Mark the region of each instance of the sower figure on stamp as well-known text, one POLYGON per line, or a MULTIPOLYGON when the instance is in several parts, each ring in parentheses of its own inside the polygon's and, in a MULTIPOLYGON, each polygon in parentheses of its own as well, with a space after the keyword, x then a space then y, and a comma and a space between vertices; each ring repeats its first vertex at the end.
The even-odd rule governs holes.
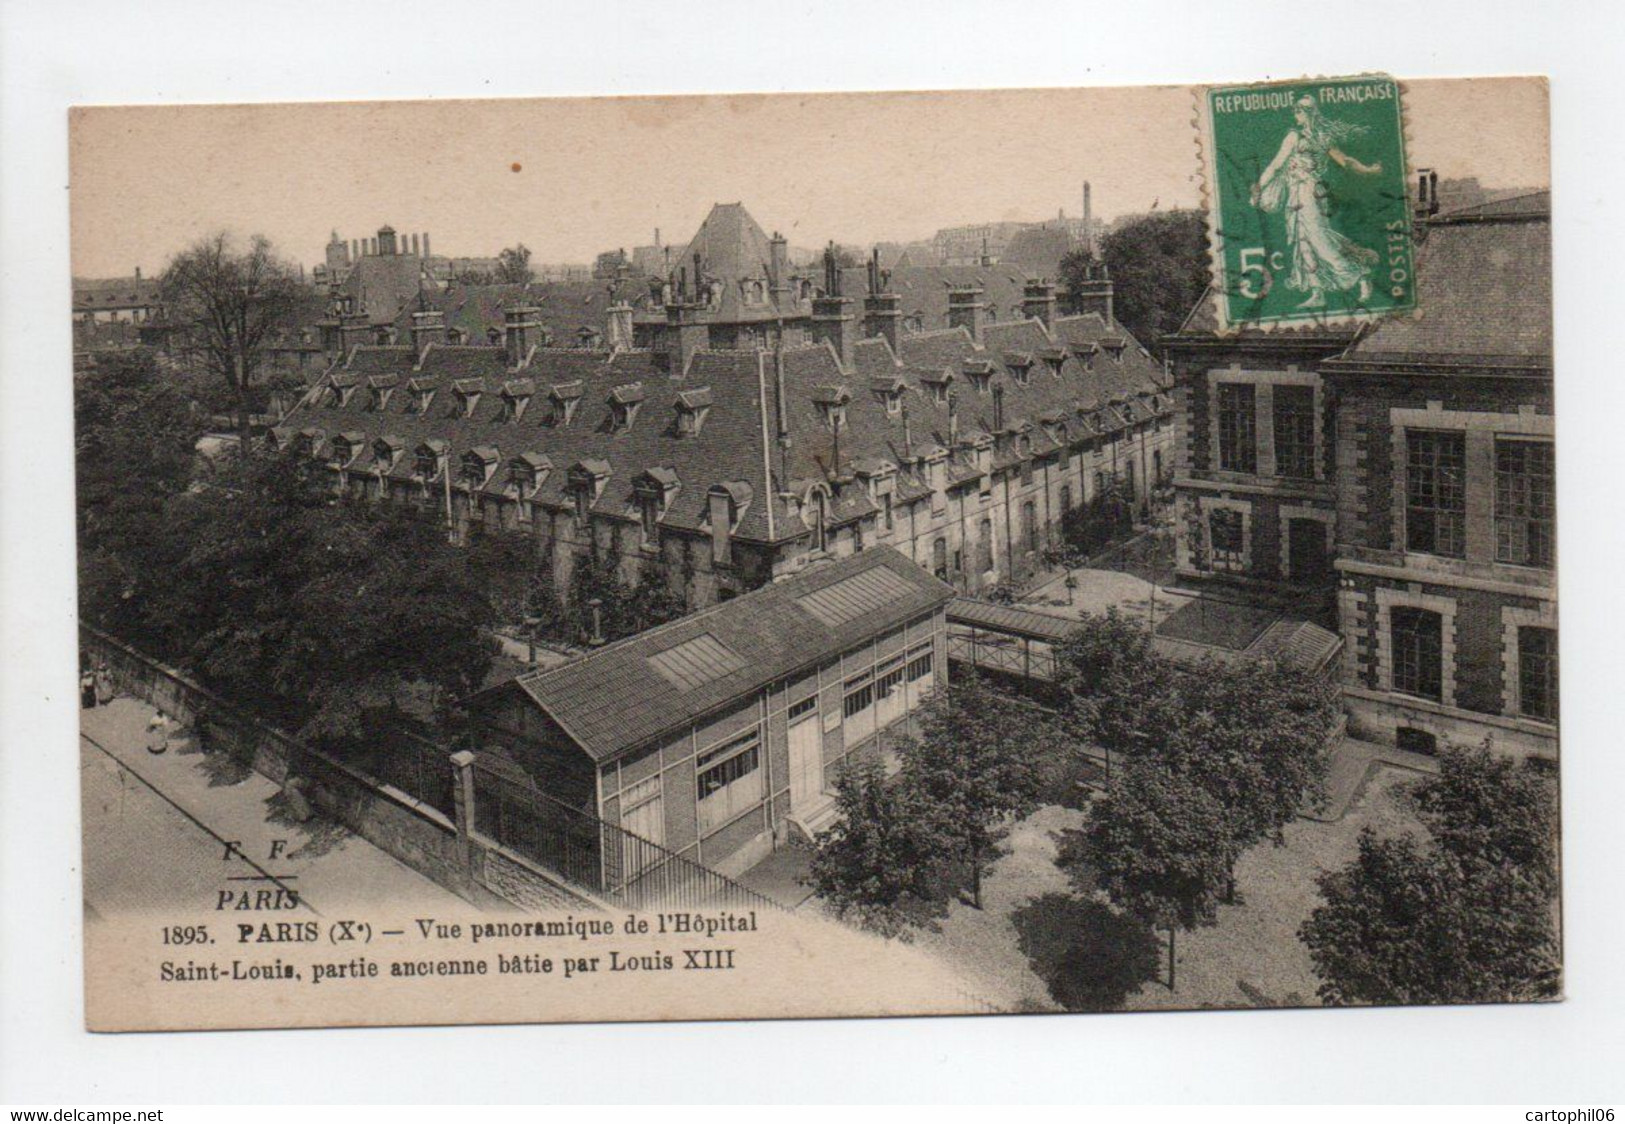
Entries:
POLYGON ((1381 173, 1381 163, 1367 165, 1342 152, 1337 143, 1365 132, 1362 127, 1325 118, 1312 95, 1299 98, 1294 108, 1295 128, 1287 132, 1278 151, 1250 191, 1251 204, 1270 214, 1285 209, 1286 232, 1292 255, 1292 266, 1285 283, 1291 289, 1309 294, 1298 307, 1308 309, 1324 307, 1326 289, 1342 292, 1357 288, 1358 304, 1365 304, 1371 296, 1370 270, 1380 257, 1376 251, 1356 244, 1331 227, 1326 180, 1329 161, 1358 174, 1373 175, 1381 173))

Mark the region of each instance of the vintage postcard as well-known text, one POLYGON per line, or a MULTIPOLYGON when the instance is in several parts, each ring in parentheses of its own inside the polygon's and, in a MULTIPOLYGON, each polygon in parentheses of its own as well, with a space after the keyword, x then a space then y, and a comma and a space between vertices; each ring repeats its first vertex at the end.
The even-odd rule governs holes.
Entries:
POLYGON ((1561 997, 1556 533, 1547 84, 1540 78, 1429 79, 1372 73, 1214 86, 911 93, 77 108, 70 122, 86 986, 88 1027, 108 1031, 384 1024, 814 1017, 1539 1001, 1561 997))

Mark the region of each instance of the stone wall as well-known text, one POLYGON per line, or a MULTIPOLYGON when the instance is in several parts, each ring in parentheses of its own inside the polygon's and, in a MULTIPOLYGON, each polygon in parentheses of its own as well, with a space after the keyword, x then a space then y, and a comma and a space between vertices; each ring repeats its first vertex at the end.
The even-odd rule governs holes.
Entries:
MULTIPOLYGON (((89 625, 80 624, 81 645, 93 662, 106 662, 118 692, 140 699, 187 725, 206 713, 209 730, 221 749, 252 765, 255 771, 280 784, 293 772, 309 778, 311 800, 321 812, 405 865, 476 904, 571 909, 595 908, 595 903, 551 880, 549 876, 473 833, 437 809, 353 767, 261 723, 175 669, 169 668, 89 625)), ((454 767, 448 756, 445 767, 450 773, 454 767)))

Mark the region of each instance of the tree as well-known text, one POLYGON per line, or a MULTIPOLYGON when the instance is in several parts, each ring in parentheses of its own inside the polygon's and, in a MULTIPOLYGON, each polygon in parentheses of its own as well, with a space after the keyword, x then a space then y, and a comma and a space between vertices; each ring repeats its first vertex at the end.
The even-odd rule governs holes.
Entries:
POLYGON ((806 882, 840 916, 886 936, 902 936, 909 919, 927 912, 936 898, 944 850, 933 834, 936 819, 919 806, 918 794, 908 787, 890 783, 878 761, 860 761, 843 768, 836 778, 836 804, 840 815, 832 828, 819 834, 806 882))
POLYGON ((1179 704, 1184 716, 1153 744, 1153 752, 1165 767, 1192 777, 1223 805, 1237 849, 1246 850, 1267 838, 1281 843, 1283 828, 1295 819, 1306 802, 1316 806, 1324 802, 1330 737, 1338 715, 1336 686, 1323 677, 1262 662, 1231 666, 1209 662, 1184 677, 1179 704))
POLYGON ((1442 752, 1440 774, 1421 785, 1413 797, 1429 838, 1379 838, 1369 828, 1361 834, 1357 857, 1344 868, 1323 874, 1318 881, 1323 901, 1298 930, 1322 979, 1317 994, 1328 1003, 1433 1003, 1494 1002, 1549 998, 1559 993, 1561 966, 1556 917, 1555 800, 1550 781, 1526 767, 1494 756, 1485 748, 1469 751, 1451 748, 1442 752))
POLYGON ((1063 849, 1064 862, 1073 867, 1075 880, 1091 881, 1105 891, 1119 907, 1149 923, 1169 930, 1169 988, 1175 987, 1175 933, 1178 928, 1190 929, 1213 922, 1221 893, 1228 884, 1239 850, 1227 826, 1225 809, 1202 786, 1187 776, 1169 771, 1153 760, 1134 760, 1114 774, 1109 792, 1093 804, 1083 830, 1070 836, 1063 849))
MULTIPOLYGON (((1113 282, 1115 316, 1133 336, 1149 347, 1155 347, 1160 336, 1177 329, 1202 295, 1211 277, 1205 217, 1195 209, 1152 213, 1120 224, 1102 239, 1099 251, 1113 282)), ((1060 275, 1063 284, 1075 293, 1091 259, 1086 249, 1070 252, 1061 262, 1060 275)))
POLYGON ((1472 749, 1449 747, 1439 755, 1439 774, 1417 789, 1413 802, 1426 827, 1441 847, 1461 861, 1518 871, 1555 896, 1557 889, 1556 849, 1558 836, 1557 808, 1551 781, 1533 766, 1494 754, 1486 744, 1472 749))
POLYGON ((166 510, 160 537, 166 551, 161 580, 154 582, 143 611, 165 648, 218 690, 300 737, 340 740, 358 735, 369 715, 410 705, 427 694, 432 707, 477 689, 489 668, 493 651, 483 634, 495 617, 489 600, 441 529, 402 507, 332 497, 306 458, 260 452, 217 467, 200 488, 175 499, 166 510))
POLYGON ((531 252, 522 242, 512 247, 506 248, 500 251, 495 272, 495 281, 500 284, 523 285, 530 283, 534 278, 534 272, 530 266, 531 252))
POLYGON ((1085 615, 1071 637, 1058 649, 1056 688, 1060 701, 1061 721, 1077 745, 1093 744, 1120 759, 1145 752, 1150 742, 1150 731, 1171 731, 1182 718, 1181 690, 1185 677, 1178 665, 1152 651, 1150 630, 1112 608, 1102 616, 1085 615))
POLYGON ((900 783, 913 790, 941 837, 952 841, 959 858, 971 867, 973 904, 982 909, 982 878, 998 828, 1008 818, 1026 815, 1037 808, 1043 788, 1043 751, 1052 734, 1040 712, 995 691, 973 677, 936 696, 923 711, 920 739, 903 743, 899 750, 903 761, 900 783))
POLYGON ((1110 753, 1156 759, 1161 768, 1193 779, 1221 804, 1238 851, 1268 838, 1277 840, 1305 803, 1323 801, 1329 741, 1338 714, 1336 688, 1323 677, 1262 662, 1227 665, 1209 661, 1191 668, 1153 653, 1148 629, 1112 611, 1104 617, 1088 618, 1061 649, 1057 682, 1063 701, 1063 720, 1078 741, 1098 745, 1110 753))
POLYGON ((1011 921, 1018 934, 1019 947, 1056 1001, 1070 1011, 1103 1011, 1120 1009, 1131 994, 1157 975, 1161 951, 1156 936, 1141 919, 1115 910, 1103 902, 1062 893, 1049 893, 1030 901, 1012 914, 1011 921))
POLYGON ((252 238, 245 250, 238 247, 227 234, 219 233, 198 241, 171 261, 159 281, 164 307, 179 329, 180 345, 188 358, 198 363, 227 390, 242 456, 247 457, 251 442, 251 417, 256 407, 255 396, 270 343, 297 304, 301 288, 294 269, 273 255, 270 243, 260 235, 252 238))
POLYGON ((158 367, 151 352, 144 349, 100 356, 95 365, 74 375, 77 519, 81 612, 120 632, 132 632, 139 623, 131 613, 139 604, 139 588, 155 571, 142 560, 150 558, 165 505, 190 484, 201 425, 181 390, 158 367))

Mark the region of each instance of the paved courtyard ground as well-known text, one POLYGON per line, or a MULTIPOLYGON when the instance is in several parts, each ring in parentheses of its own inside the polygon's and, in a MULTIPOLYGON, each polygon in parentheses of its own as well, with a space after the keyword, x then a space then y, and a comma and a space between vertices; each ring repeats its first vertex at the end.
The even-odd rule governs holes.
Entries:
POLYGON ((104 706, 81 711, 81 755, 84 877, 83 892, 87 911, 94 916, 183 909, 214 910, 221 891, 296 889, 304 909, 318 912, 385 904, 398 912, 414 907, 466 908, 459 898, 342 827, 319 818, 300 825, 280 813, 279 788, 267 778, 200 752, 187 738, 175 737, 165 755, 151 755, 145 749, 145 728, 153 709, 132 698, 119 698, 104 706), (272 842, 285 841, 273 860, 272 842), (227 839, 241 844, 228 856, 227 839))
MULTIPOLYGON (((1423 775, 1415 769, 1387 762, 1376 748, 1355 742, 1335 761, 1332 781, 1333 805, 1320 819, 1300 818, 1286 828, 1284 846, 1259 845, 1242 857, 1236 869, 1238 904, 1221 906, 1216 926, 1178 935, 1175 992, 1160 982, 1148 983, 1125 1004, 1130 1010, 1316 1004, 1317 979, 1296 931, 1319 901, 1315 878, 1323 871, 1342 866, 1354 856, 1359 833, 1366 825, 1385 835, 1420 829, 1403 798, 1403 790, 1423 775)), ((1082 826, 1083 812, 1050 804, 1013 826, 984 886, 984 911, 955 901, 937 931, 920 934, 918 942, 958 966, 972 986, 992 1002, 1012 1010, 1057 1009, 1046 984, 1023 953, 1012 916, 1042 895, 1073 893, 1068 877, 1054 862, 1061 833, 1082 826)))

